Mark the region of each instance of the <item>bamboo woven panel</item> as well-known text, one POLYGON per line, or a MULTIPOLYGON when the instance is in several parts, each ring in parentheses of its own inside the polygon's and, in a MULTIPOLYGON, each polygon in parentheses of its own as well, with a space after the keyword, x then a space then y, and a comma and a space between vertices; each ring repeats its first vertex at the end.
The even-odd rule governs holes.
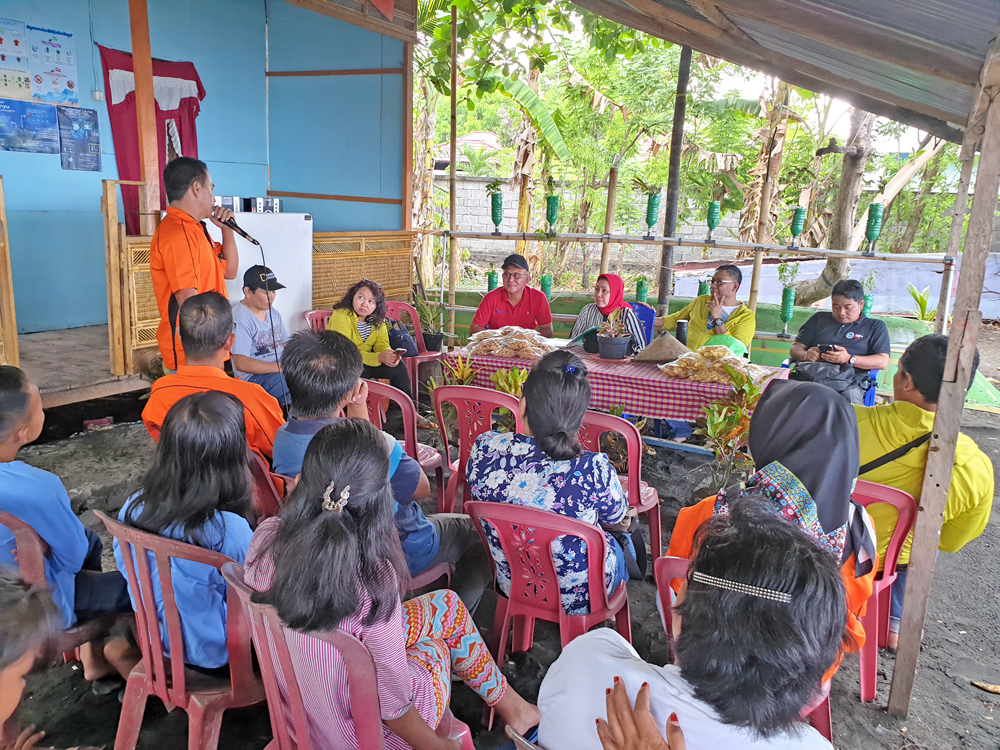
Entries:
POLYGON ((125 266, 128 276, 131 319, 128 323, 130 332, 128 338, 133 350, 156 347, 156 331, 160 318, 154 294, 149 264, 150 258, 150 236, 130 236, 126 238, 125 257, 125 266))
POLYGON ((352 285, 362 278, 380 282, 387 298, 409 297, 412 287, 412 232, 401 231, 368 234, 314 233, 313 248, 313 308, 329 307, 338 302, 352 285))

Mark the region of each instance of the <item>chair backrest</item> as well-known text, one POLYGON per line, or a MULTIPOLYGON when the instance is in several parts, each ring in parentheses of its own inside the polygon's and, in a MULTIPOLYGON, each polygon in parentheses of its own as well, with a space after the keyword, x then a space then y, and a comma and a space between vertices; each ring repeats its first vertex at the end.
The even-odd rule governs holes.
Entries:
POLYGON ((585 412, 578 437, 584 449, 595 452, 601 452, 600 437, 607 432, 618 433, 626 441, 628 468, 628 486, 626 490, 631 504, 638 503, 640 496, 641 469, 643 450, 642 436, 634 424, 625 419, 606 413, 589 410, 585 412))
POLYGON ((551 612, 555 621, 563 611, 559 584, 551 544, 561 536, 573 536, 584 540, 587 549, 588 597, 592 612, 609 607, 604 575, 604 568, 607 551, 605 533, 598 527, 581 520, 560 515, 555 512, 502 503, 471 501, 463 504, 463 509, 470 517, 488 550, 489 546, 482 524, 487 523, 495 530, 505 557, 510 567, 511 581, 510 602, 524 604, 551 612))
POLYGON ((643 328, 647 345, 651 343, 654 335, 655 317, 655 309, 645 303, 633 302, 628 303, 632 308, 643 328))
POLYGON ((442 434, 443 455, 448 460, 448 432, 441 407, 446 403, 451 404, 457 411, 457 424, 459 439, 458 471, 460 472, 460 483, 464 482, 465 469, 472 446, 478 436, 492 429, 492 413, 498 409, 505 408, 515 416, 515 429, 520 432, 519 400, 512 395, 473 386, 450 385, 436 387, 432 393, 437 418, 442 434))
POLYGON ((898 519, 887 549, 883 563, 883 577, 891 576, 895 574, 898 557, 905 539, 914 528, 917 514, 917 503, 911 495, 901 490, 877 483, 858 479, 851 497, 864 507, 879 503, 889 504, 897 509, 898 519))
MULTIPOLYGON (((264 684, 276 747, 271 750, 310 750, 308 720, 302 693, 295 674, 285 629, 273 607, 252 601, 253 590, 244 582, 244 567, 234 562, 223 565, 222 573, 232 592, 238 597, 242 610, 249 621, 264 684), (281 693, 279 684, 285 685, 285 695, 281 693), (290 716, 291 728, 286 717, 290 716)), ((315 632, 304 636, 326 642, 337 649, 344 661, 348 674, 348 686, 351 704, 359 709, 353 712, 355 734, 360 748, 384 749, 383 734, 374 662, 367 648, 354 637, 342 631, 335 630, 328 632, 315 632)))
POLYGON ((275 516, 279 513, 283 500, 283 494, 278 488, 266 460, 254 450, 250 450, 250 468, 253 481, 254 507, 259 519, 275 516))
POLYGON ((325 330, 333 311, 325 310, 309 310, 303 314, 312 331, 320 331, 325 330))
MULTIPOLYGON (((147 689, 166 703, 187 708, 189 696, 186 689, 184 660, 182 656, 185 652, 180 615, 177 608, 172 583, 171 559, 186 560, 211 566, 218 569, 232 560, 223 554, 194 545, 145 532, 112 519, 100 511, 94 511, 120 545, 130 591, 134 601, 138 639, 144 665, 147 689), (167 630, 166 637, 172 656, 168 664, 164 651, 150 566, 150 555, 155 558, 167 630)), ((230 590, 227 596, 227 645, 233 695, 237 698, 251 694, 256 682, 253 677, 251 661, 250 630, 234 592, 230 590)))
POLYGON ((387 317, 399 321, 401 314, 406 313, 410 320, 414 338, 416 342, 418 353, 423 354, 427 352, 422 333, 419 317, 414 307, 406 302, 394 301, 386 301, 387 317))
POLYGON ((679 557, 663 556, 654 560, 653 572, 669 649, 669 657, 671 664, 675 656, 674 650, 672 622, 673 582, 678 580, 682 581, 686 579, 691 560, 679 557))
POLYGON ((390 385, 373 380, 367 380, 368 389, 367 406, 370 421, 377 427, 381 429, 384 421, 384 415, 382 411, 382 399, 388 399, 397 405, 401 410, 404 432, 404 449, 407 455, 416 460, 417 456, 417 414, 412 401, 406 393, 390 385))
POLYGON ((44 556, 48 550, 48 546, 31 526, 17 517, 8 513, 0 511, 0 525, 9 529, 14 535, 21 578, 28 584, 47 588, 44 556))

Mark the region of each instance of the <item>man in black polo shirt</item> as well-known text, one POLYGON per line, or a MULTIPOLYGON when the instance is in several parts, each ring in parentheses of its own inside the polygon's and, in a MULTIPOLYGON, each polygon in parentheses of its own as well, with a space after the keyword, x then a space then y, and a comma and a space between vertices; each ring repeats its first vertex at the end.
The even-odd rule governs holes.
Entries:
POLYGON ((862 312, 864 297, 863 287, 857 280, 848 279, 837 282, 832 291, 832 312, 817 312, 802 326, 790 351, 790 357, 793 361, 816 362, 820 361, 840 365, 849 363, 855 370, 855 385, 842 394, 853 403, 863 403, 864 391, 860 384, 872 369, 884 370, 889 362, 890 340, 887 328, 883 321, 864 316, 862 312))

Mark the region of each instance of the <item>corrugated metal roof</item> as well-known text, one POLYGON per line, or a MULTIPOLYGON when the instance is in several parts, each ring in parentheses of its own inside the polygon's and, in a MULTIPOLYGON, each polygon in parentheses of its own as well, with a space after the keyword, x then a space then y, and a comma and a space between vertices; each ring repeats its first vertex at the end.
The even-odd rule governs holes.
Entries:
POLYGON ((1000 23, 1000 0, 576 0, 580 6, 647 33, 750 67, 812 90, 843 98, 863 108, 960 142, 976 95, 979 75, 1000 23))

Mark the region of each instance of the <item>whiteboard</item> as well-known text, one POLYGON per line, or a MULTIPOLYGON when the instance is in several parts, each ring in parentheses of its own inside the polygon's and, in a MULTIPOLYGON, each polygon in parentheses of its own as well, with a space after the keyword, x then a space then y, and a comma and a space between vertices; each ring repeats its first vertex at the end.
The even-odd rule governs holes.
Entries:
MULTIPOLYGON (((306 327, 304 313, 312 308, 312 273, 313 221, 311 215, 299 213, 262 213, 242 212, 234 215, 239 226, 261 243, 262 248, 253 245, 237 234, 236 239, 239 256, 239 270, 236 278, 227 282, 227 291, 230 302, 235 305, 243 299, 243 273, 253 265, 262 264, 270 268, 278 279, 286 288, 277 291, 273 306, 280 314, 289 333, 306 327), (265 261, 260 258, 262 249, 265 261)), ((221 230, 209 221, 205 221, 212 240, 221 241, 221 230)))

